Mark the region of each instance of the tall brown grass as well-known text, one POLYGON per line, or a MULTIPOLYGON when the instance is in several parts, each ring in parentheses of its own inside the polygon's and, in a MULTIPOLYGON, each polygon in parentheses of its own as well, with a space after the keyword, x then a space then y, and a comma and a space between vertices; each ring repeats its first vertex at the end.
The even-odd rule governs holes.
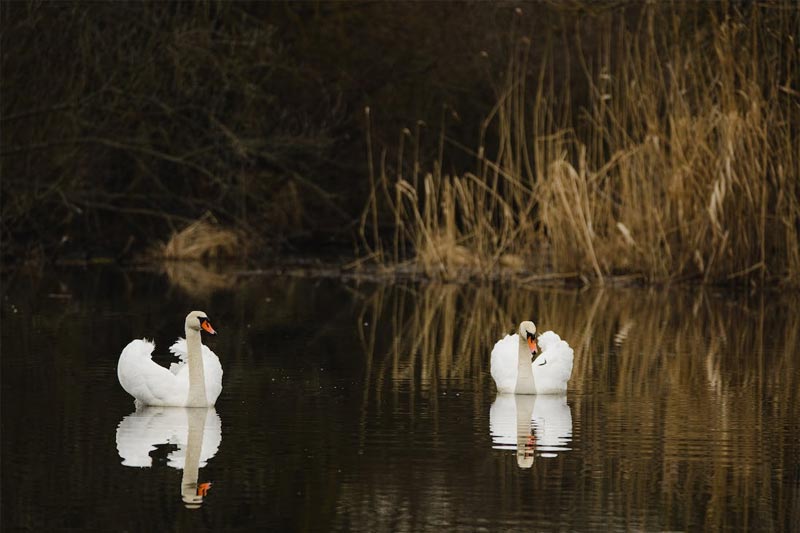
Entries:
MULTIPOLYGON (((401 136, 396 166, 382 158, 370 177, 371 195, 362 218, 362 235, 368 255, 385 264, 410 263, 429 276, 448 279, 468 273, 489 278, 508 256, 519 269, 581 275, 602 281, 613 275, 631 274, 652 282, 697 279, 707 282, 778 281, 800 284, 800 90, 798 83, 800 10, 786 3, 770 2, 733 7, 686 4, 648 4, 630 29, 624 10, 605 13, 604 33, 592 55, 581 52, 581 26, 574 27, 577 53, 548 48, 539 66, 529 65, 531 39, 517 35, 498 102, 481 129, 475 170, 454 175, 443 172, 441 156, 429 172, 421 173, 419 161, 405 162, 404 144, 410 132, 401 136), (578 61, 585 76, 556 86, 554 70, 558 61, 578 61), (569 88, 582 83, 589 94, 587 106, 575 109, 569 88), (394 229, 387 242, 365 228, 381 219, 394 229)), ((371 169, 375 155, 368 146, 371 169)), ((442 151, 446 139, 443 118, 442 151)))

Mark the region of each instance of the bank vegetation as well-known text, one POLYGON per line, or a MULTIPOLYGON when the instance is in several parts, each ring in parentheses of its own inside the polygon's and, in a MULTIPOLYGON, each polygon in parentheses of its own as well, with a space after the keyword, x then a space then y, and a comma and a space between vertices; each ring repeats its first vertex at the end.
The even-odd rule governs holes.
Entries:
POLYGON ((645 282, 800 283, 800 135, 800 87, 798 65, 800 11, 794 2, 720 3, 575 2, 491 3, 163 3, 3 2, 0 114, 3 264, 148 260, 154 257, 249 257, 253 263, 288 253, 346 255, 350 269, 453 280, 510 276, 525 280, 566 280, 597 284, 619 279, 645 282))
POLYGON ((362 218, 361 235, 367 255, 388 268, 416 269, 432 277, 455 279, 472 275, 491 277, 503 272, 529 279, 579 278, 596 284, 615 279, 667 282, 683 280, 723 283, 782 281, 797 285, 800 280, 800 104, 797 10, 769 3, 716 12, 682 4, 650 5, 632 19, 623 11, 610 11, 599 17, 595 45, 586 53, 579 41, 586 36, 578 24, 561 27, 579 46, 560 48, 551 34, 529 36, 512 24, 510 31, 514 44, 494 107, 481 126, 478 142, 470 149, 453 141, 447 130, 447 115, 441 119, 441 153, 448 150, 469 151, 474 157, 474 168, 454 173, 440 159, 427 167, 413 157, 417 134, 408 130, 401 138, 396 161, 369 148, 371 194, 362 218), (571 70, 558 71, 556 64, 579 64, 579 80, 564 79, 571 70), (586 103, 577 107, 570 89, 577 86, 586 92, 586 103), (545 45, 537 61, 532 61, 534 40, 545 45), (389 236, 376 230, 382 219, 393 229, 389 236))

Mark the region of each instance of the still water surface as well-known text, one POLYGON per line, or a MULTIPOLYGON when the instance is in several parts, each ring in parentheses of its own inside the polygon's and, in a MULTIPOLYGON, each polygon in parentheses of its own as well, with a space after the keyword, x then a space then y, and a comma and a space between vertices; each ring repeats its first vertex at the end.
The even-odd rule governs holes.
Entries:
POLYGON ((282 276, 216 276, 192 296, 170 279, 189 280, 193 273, 153 273, 98 269, 15 276, 2 282, 2 529, 46 531, 68 528, 123 531, 218 530, 325 531, 550 531, 667 530, 796 531, 800 520, 800 320, 797 293, 735 293, 696 288, 588 290, 422 284, 381 284, 282 276), (136 409, 116 380, 119 350, 134 337, 154 338, 161 354, 181 332, 184 316, 193 307, 207 311, 220 335, 207 341, 223 361, 225 386, 215 409, 136 409), (488 369, 492 343, 527 318, 559 333, 576 349, 573 376, 566 397, 497 397, 488 369))

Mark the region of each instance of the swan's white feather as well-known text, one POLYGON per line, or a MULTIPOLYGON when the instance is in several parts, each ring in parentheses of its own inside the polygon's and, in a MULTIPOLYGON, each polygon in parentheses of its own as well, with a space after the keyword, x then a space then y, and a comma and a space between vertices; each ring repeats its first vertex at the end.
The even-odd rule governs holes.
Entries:
MULTIPOLYGON (((165 368, 152 361, 152 353, 155 347, 153 342, 143 339, 138 339, 129 343, 123 350, 120 356, 117 370, 119 382, 128 393, 141 402, 147 405, 170 405, 170 402, 178 402, 181 386, 175 375, 165 368)), ((188 394, 188 381, 186 387, 184 392, 188 394)))
POLYGON ((490 371, 500 393, 515 393, 517 374, 517 365, 519 334, 512 335, 507 335, 496 343, 491 353, 490 371))
MULTIPOLYGON (((169 350, 182 360, 170 365, 169 369, 159 365, 151 359, 155 347, 153 342, 143 339, 138 339, 131 342, 123 349, 119 359, 117 372, 119 381, 123 388, 141 404, 151 406, 185 406, 188 400, 189 386, 186 340, 181 338, 169 350)), ((222 389, 222 368, 218 358, 207 346, 202 345, 202 354, 206 387, 206 396, 210 405, 214 405, 222 389)))
MULTIPOLYGON (((532 363, 532 369, 537 394, 558 394, 565 393, 567 389, 567 383, 570 378, 573 365, 574 355, 573 349, 553 331, 547 331, 538 337, 538 345, 541 353, 532 363)), ((491 354, 490 372, 496 384, 499 393, 515 393, 517 374, 517 364, 519 351, 519 334, 507 335, 496 343, 491 354)))
POLYGON ((563 340, 554 331, 547 331, 538 337, 538 343, 541 353, 532 363, 534 376, 538 394, 550 394, 565 393, 567 389, 567 383, 571 376, 574 359, 574 352, 567 342, 563 340))

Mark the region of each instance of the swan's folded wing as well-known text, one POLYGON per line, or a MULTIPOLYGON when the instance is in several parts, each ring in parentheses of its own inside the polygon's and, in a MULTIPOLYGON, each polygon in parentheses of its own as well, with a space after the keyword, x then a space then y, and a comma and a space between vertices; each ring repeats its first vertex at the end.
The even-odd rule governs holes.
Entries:
MULTIPOLYGON (((188 361, 188 349, 186 341, 184 338, 178 338, 174 344, 168 349, 172 354, 179 358, 179 361, 171 364, 169 368, 169 371, 176 375, 182 370, 188 361)), ((205 345, 201 343, 201 347, 204 361, 210 356, 215 356, 213 357, 217 362, 217 366, 219 366, 218 357, 205 345)))
POLYGON ((169 368, 169 371, 176 375, 177 375, 187 362, 188 360, 188 350, 186 340, 183 338, 178 338, 174 344, 168 349, 172 354, 179 358, 179 361, 171 364, 169 368))
POLYGON ((507 335, 495 344, 491 353, 490 372, 495 382, 498 389, 502 392, 513 392, 516 383, 517 373, 517 361, 519 345, 519 338, 517 334, 512 335, 507 335))
POLYGON ((546 360, 546 364, 549 368, 548 373, 552 382, 562 382, 566 383, 570 378, 573 366, 574 356, 573 350, 566 341, 562 340, 555 332, 547 331, 539 336, 538 342, 542 352, 533 362, 534 369, 546 360))
POLYGON ((211 349, 203 344, 202 350, 204 365, 204 372, 206 384, 206 394, 209 401, 213 404, 220 395, 222 388, 222 380, 223 372, 221 364, 218 357, 211 349))
POLYGON ((118 379, 123 388, 132 396, 147 405, 161 405, 175 393, 176 376, 168 370, 152 361, 152 353, 154 349, 154 343, 142 339, 132 341, 123 351, 120 357, 118 365, 118 379))

